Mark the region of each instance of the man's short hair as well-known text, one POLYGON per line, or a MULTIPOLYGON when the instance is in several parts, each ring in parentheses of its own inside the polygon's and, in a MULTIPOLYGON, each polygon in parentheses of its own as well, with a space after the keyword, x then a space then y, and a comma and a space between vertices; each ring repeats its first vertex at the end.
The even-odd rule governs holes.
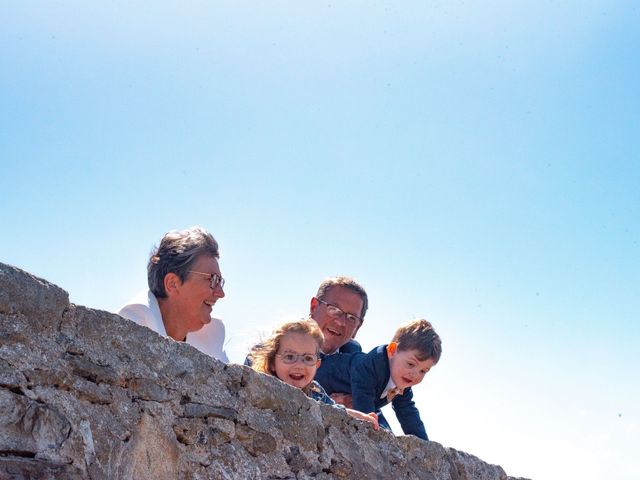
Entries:
POLYGON ((320 285, 316 294, 316 298, 320 300, 325 300, 325 297, 328 295, 329 291, 335 287, 342 287, 350 290, 357 294, 361 297, 363 304, 362 310, 359 315, 361 320, 364 320, 365 315, 368 308, 368 297, 364 288, 352 278, 343 276, 338 276, 336 277, 330 277, 324 280, 320 285))
POLYGON ((398 351, 416 350, 418 353, 417 357, 420 361, 424 361, 428 359, 433 359, 434 364, 438 362, 442 352, 442 346, 440 336, 434 331, 432 324, 423 318, 418 320, 414 320, 403 325, 396 331, 392 341, 396 343, 398 351))
POLYGON ((219 259, 218 243, 210 233, 197 225, 188 229, 180 231, 173 230, 165 234, 158 247, 154 247, 147 267, 149 288, 156 298, 166 298, 167 294, 164 285, 164 278, 169 273, 174 273, 184 282, 191 267, 198 258, 204 254, 219 259))

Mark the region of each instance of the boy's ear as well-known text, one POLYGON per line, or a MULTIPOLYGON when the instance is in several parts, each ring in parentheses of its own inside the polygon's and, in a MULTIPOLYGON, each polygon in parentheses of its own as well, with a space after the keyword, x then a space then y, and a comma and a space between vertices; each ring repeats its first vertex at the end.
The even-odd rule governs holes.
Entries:
POLYGON ((319 358, 318 357, 316 364, 316 368, 319 368, 321 363, 321 359, 319 358))
POLYGON ((387 355, 389 359, 393 357, 397 351, 397 343, 395 342, 391 342, 387 347, 387 355))

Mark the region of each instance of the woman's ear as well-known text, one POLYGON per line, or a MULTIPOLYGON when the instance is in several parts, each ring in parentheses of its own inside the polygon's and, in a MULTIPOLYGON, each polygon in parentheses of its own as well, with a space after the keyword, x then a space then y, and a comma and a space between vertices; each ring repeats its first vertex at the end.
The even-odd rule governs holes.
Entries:
POLYGON ((165 275, 164 280, 164 287, 168 297, 170 297, 176 293, 182 283, 179 276, 172 272, 170 272, 165 275))
POLYGON ((397 351, 397 343, 395 342, 391 342, 387 347, 387 355, 390 360, 393 356, 394 356, 397 351))
POLYGON ((316 364, 316 369, 318 369, 320 367, 321 363, 321 359, 319 358, 318 357, 316 364))

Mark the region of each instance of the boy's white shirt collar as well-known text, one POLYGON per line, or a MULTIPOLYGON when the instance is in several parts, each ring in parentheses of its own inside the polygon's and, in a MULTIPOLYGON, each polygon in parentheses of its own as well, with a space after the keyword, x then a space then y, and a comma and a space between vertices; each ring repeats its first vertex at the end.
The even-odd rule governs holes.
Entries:
POLYGON ((395 388, 396 388, 396 384, 393 381, 391 377, 390 378, 387 384, 387 385, 383 391, 382 396, 381 394, 380 399, 386 398, 389 391, 395 388))

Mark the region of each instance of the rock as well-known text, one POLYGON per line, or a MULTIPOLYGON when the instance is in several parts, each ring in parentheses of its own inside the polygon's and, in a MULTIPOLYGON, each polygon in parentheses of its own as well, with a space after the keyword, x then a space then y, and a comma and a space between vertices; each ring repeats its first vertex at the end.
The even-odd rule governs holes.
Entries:
POLYGON ((387 431, 375 431, 367 424, 348 416, 343 410, 310 400, 300 391, 270 376, 259 374, 244 366, 224 364, 183 343, 173 341, 111 313, 69 304, 66 291, 19 269, 0 263, 0 479, 232 479, 347 479, 510 480, 501 467, 485 463, 472 455, 410 436, 397 438, 387 431))
POLYGON ((42 317, 44 321, 42 326, 46 328, 56 325, 61 320, 63 312, 69 305, 68 293, 55 285, 12 266, 0 263, 0 303, 0 314, 11 315, 21 314, 34 320, 34 327, 38 327, 36 320, 42 317))
POLYGON ((57 450, 69 436, 71 426, 67 419, 50 406, 33 401, 25 396, 14 393, 5 389, 0 389, 0 448, 1 452, 14 452, 16 456, 29 457, 41 456, 48 457, 56 457, 57 450))

